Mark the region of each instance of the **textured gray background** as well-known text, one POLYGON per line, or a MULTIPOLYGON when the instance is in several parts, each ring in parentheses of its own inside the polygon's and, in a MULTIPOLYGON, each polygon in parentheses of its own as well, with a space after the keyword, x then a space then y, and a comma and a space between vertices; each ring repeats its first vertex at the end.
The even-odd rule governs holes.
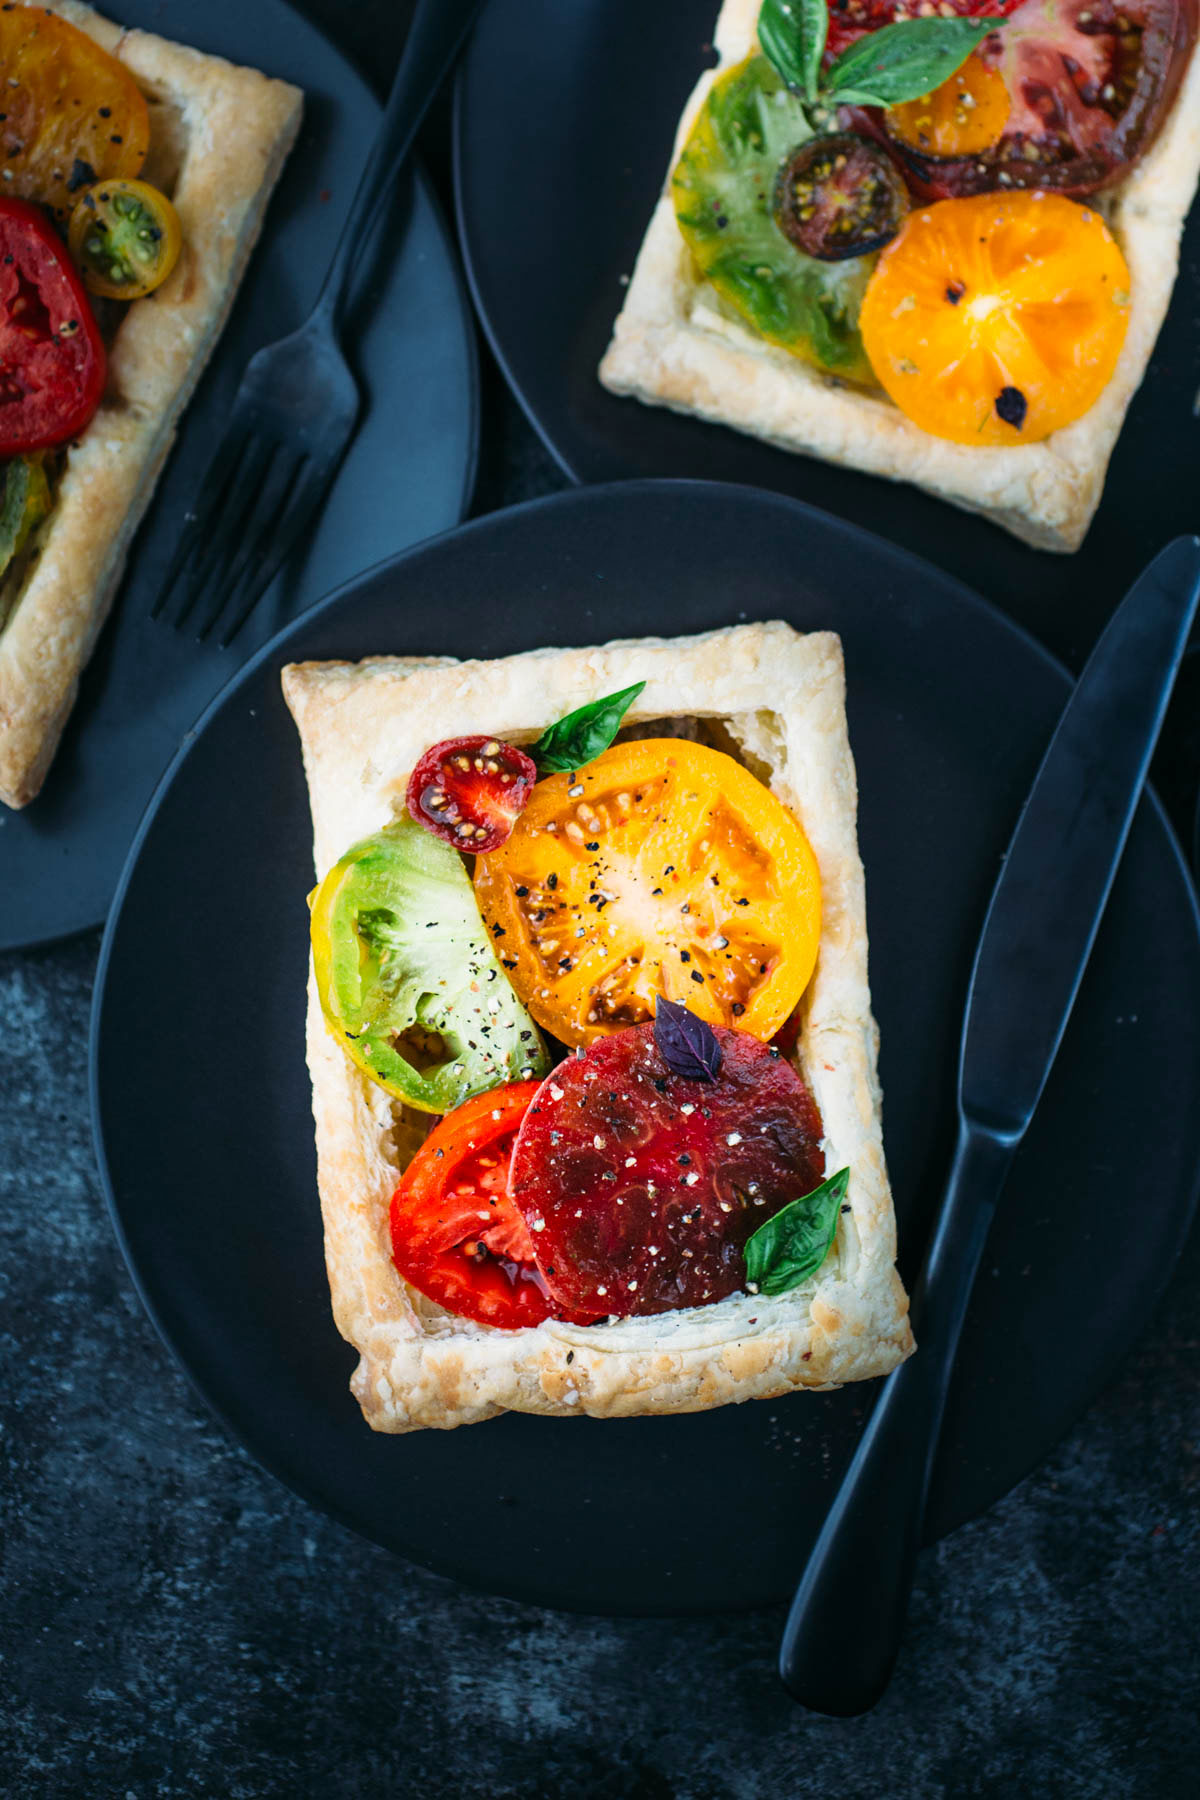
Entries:
MULTIPOLYGON (((922 1558, 908 1633, 893 1686, 873 1716, 847 1723, 805 1716, 781 1695, 773 1670, 782 1613, 679 1622, 583 1620, 476 1596, 406 1566, 311 1511, 268 1477, 211 1421, 143 1316, 103 1211, 88 1133, 85 1045, 96 936, 50 950, 0 958, 0 1487, 5 1562, 0 1597, 0 1793, 13 1796, 376 1796, 413 1790, 429 1800, 481 1794, 499 1800, 802 1800, 956 1800, 960 1796, 1195 1796, 1200 1766, 1200 1240, 1194 1235, 1146 1339, 1131 1348, 1124 1374, 1041 1469, 991 1512, 922 1558)), ((484 442, 477 511, 562 485, 485 358, 484 442)), ((308 6, 376 76, 395 59, 406 9, 380 1, 309 0, 308 6)), ((445 108, 427 133, 427 151, 445 192, 445 108)), ((753 1518, 713 1522, 720 1551, 731 1554, 753 1518)))

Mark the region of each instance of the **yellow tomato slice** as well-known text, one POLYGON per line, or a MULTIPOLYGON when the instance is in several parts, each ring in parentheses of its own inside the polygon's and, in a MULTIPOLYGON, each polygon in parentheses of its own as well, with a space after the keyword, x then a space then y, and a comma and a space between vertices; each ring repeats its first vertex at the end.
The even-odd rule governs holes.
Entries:
POLYGON ((127 301, 145 296, 163 284, 176 266, 183 242, 179 216, 169 198, 144 181, 122 179, 99 182, 80 194, 71 216, 68 232, 68 246, 90 292, 127 301))
POLYGON ((573 1046, 653 1017, 656 996, 662 992, 707 1020, 769 1038, 790 1014, 812 974, 820 936, 820 879, 815 856, 799 823, 764 785, 726 754, 680 739, 650 739, 617 744, 576 773, 555 774, 537 784, 507 843, 477 861, 474 890, 493 945, 518 994, 540 1025, 573 1046))
POLYGON ((927 156, 958 157, 982 152, 1000 139, 1010 116, 1011 102, 1003 76, 973 52, 952 76, 923 97, 888 108, 884 116, 887 129, 896 138, 927 156))
POLYGON ((1082 416, 1098 398, 1113 373, 1127 331, 1131 281, 1123 255, 1098 210, 1052 193, 1015 192, 946 200, 909 214, 898 235, 881 255, 867 288, 860 324, 868 354, 882 386, 909 418, 930 434, 964 444, 1007 447, 1038 441, 1082 416))
POLYGON ((69 212, 79 188, 100 178, 138 176, 149 148, 150 130, 147 103, 127 68, 81 30, 44 8, 20 5, 0 8, 0 64, 4 77, 0 117, 0 165, 4 172, 3 192, 47 204, 62 218, 69 212))

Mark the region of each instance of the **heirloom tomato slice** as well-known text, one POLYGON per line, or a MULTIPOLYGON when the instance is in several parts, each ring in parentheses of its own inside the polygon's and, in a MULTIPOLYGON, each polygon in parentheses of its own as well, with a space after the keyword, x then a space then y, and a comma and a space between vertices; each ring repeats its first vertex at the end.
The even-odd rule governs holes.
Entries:
POLYGON ((524 1216, 548 1287, 565 1305, 623 1315, 654 1313, 715 1302, 745 1286, 744 1245, 755 1230, 787 1204, 813 1190, 824 1178, 821 1119, 809 1090, 780 1052, 741 1032, 715 1028, 722 1053, 720 1073, 709 1083, 674 1075, 658 1048, 651 1023, 600 1040, 550 1073, 524 1116, 512 1156, 509 1191, 524 1216))
POLYGON ((440 1121, 410 1163, 392 1197, 390 1219, 394 1263, 406 1282, 456 1315, 487 1325, 513 1329, 539 1324, 551 1316, 571 1317, 564 1307, 552 1300, 534 1258, 532 1238, 522 1215, 506 1191, 515 1133, 540 1084, 528 1080, 476 1096, 440 1121))
POLYGON ((423 754, 410 777, 406 795, 409 813, 430 832, 464 852, 481 855, 495 849, 506 840, 538 776, 535 764, 525 752, 496 738, 477 734, 439 741, 423 754))
POLYGON ((62 443, 83 429, 93 417, 103 392, 107 367, 103 342, 80 279, 45 213, 29 202, 0 196, 0 458, 28 454, 62 443))
POLYGON ((151 185, 139 180, 105 180, 87 189, 79 196, 68 224, 69 248, 91 293, 128 301, 146 296, 162 285, 175 268, 183 244, 180 220, 171 200, 151 185))
POLYGON ((1120 180, 1151 143, 1177 92, 1196 29, 1196 0, 1046 0, 1023 0, 998 31, 990 35, 974 54, 1003 80, 1011 108, 1002 132, 989 146, 951 145, 924 155, 925 146, 912 147, 908 130, 899 132, 897 147, 916 186, 929 197, 956 197, 1003 188, 1051 190, 1068 195, 1084 196, 1120 180))
POLYGON ((553 775, 538 783, 508 842, 477 863, 474 890, 495 951, 533 1017, 566 1043, 577 1045, 653 1017, 657 994, 682 1002, 710 1024, 732 1025, 767 1039, 788 1016, 812 974, 820 931, 820 883, 816 859, 801 827, 776 797, 743 766, 721 752, 679 738, 619 742, 581 770, 553 775))
POLYGON ((20 5, 0 7, 0 64, 6 77, 0 111, 0 161, 5 171, 5 192, 42 202, 65 219, 80 188, 101 178, 138 176, 145 161, 150 141, 149 108, 130 71, 85 32, 41 7, 20 5))
POLYGON ((1127 330, 1131 280, 1123 256, 1098 211, 1055 194, 1000 193, 940 202, 909 214, 898 236, 882 255, 868 288, 860 324, 879 382, 905 414, 929 434, 968 445, 1007 446, 1038 441, 1082 416, 1097 399, 1112 375, 1127 330))

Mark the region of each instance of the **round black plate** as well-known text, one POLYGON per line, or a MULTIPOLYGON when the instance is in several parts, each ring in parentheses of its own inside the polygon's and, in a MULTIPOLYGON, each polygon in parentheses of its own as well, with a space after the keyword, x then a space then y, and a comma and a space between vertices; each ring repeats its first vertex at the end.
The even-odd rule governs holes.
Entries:
MULTIPOLYGON (((873 990, 882 1031, 886 1137, 897 1197, 903 1270, 912 1276, 949 1158, 957 1028, 976 934, 1007 837, 1069 687, 1062 670, 1017 630, 958 584, 879 541, 785 499, 716 484, 643 483, 566 493, 479 521, 362 576, 271 644, 212 707, 168 776, 133 851, 105 936, 93 1023, 92 1074, 98 1155, 131 1269, 156 1322, 208 1400, 261 1460, 301 1493, 381 1544, 479 1586, 545 1604, 605 1612, 727 1609, 777 1600, 790 1590, 875 1391, 868 1386, 675 1418, 606 1422, 508 1417, 449 1433, 372 1436, 345 1387, 355 1359, 332 1327, 322 1257, 303 1032, 310 827, 297 741, 277 685, 283 661, 398 651, 493 657, 537 645, 700 630, 754 617, 838 629, 845 644, 870 914, 873 990)), ((1187 1228, 1200 1152, 1200 946, 1194 897, 1156 800, 1143 802, 1082 994, 1039 1114, 1004 1198, 967 1322, 929 1514, 932 1537, 988 1506, 1037 1462, 1119 1364, 1157 1299, 1187 1228)))
POLYGON ((19 814, 0 808, 0 950, 44 942, 103 922, 136 826, 159 778, 200 711, 236 669, 286 621, 353 573, 461 519, 473 485, 477 434, 477 376, 473 333, 446 229, 424 178, 400 188, 348 317, 347 347, 365 396, 364 416, 313 540, 281 576, 230 650, 149 622, 147 615, 251 354, 301 322, 313 298, 374 135, 380 107, 362 79, 320 33, 280 0, 257 0, 251 9, 229 0, 120 0, 121 20, 289 78, 306 91, 305 122, 269 210, 266 226, 214 358, 183 418, 179 439, 131 553, 128 572, 41 796, 19 814))
POLYGON ((1200 529, 1200 424, 1191 409, 1200 381, 1200 208, 1186 233, 1176 291, 1144 385, 1132 405, 1112 462, 1105 498, 1082 550, 1070 558, 1030 550, 999 529, 911 488, 780 451, 737 433, 607 394, 595 377, 643 235, 664 180, 682 105, 712 54, 709 42, 721 0, 572 0, 490 0, 461 71, 456 110, 456 185, 460 234, 474 297, 499 360, 529 416, 569 475, 585 483, 642 476, 719 478, 788 493, 880 533, 981 589, 1071 664, 1081 663, 1113 605, 1149 558, 1172 536, 1200 529))

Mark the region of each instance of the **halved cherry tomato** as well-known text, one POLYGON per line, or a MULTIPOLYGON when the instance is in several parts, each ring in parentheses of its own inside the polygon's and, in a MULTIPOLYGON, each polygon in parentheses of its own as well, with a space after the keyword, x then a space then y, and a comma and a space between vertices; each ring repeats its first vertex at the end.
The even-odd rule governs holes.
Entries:
POLYGON ((979 153, 1000 140, 1012 111, 1008 91, 1001 73, 973 52, 953 75, 929 93, 917 99, 887 109, 883 118, 889 137, 924 155, 939 158, 979 153))
POLYGON ((466 853, 483 854, 494 850, 506 841, 537 780, 537 769, 531 758, 520 749, 488 735, 471 735, 440 741, 424 753, 410 777, 406 796, 409 812, 433 834, 466 853))
POLYGON ((175 267, 183 243, 179 217, 171 201, 155 187, 139 180, 107 180, 94 185, 79 196, 69 222, 68 245, 90 292, 125 301, 140 298, 160 287, 175 267))
POLYGON ((1024 0, 1002 29, 988 38, 975 54, 1002 77, 1010 99, 1010 117, 1000 137, 990 146, 958 151, 948 161, 898 145, 914 179, 929 197, 955 197, 1003 188, 1042 189, 1083 197, 1120 179, 1149 146, 1177 92, 1196 28, 1195 0, 1037 0, 1024 0))
POLYGON ((909 215, 897 239, 884 251, 867 290, 860 327, 876 374, 891 398, 916 424, 933 435, 966 444, 994 446, 1035 442, 1078 418, 1094 403, 1112 375, 1128 325, 1130 276, 1119 248, 1098 212, 1054 194, 997 194, 943 202, 909 215))
POLYGON ((97 409, 106 379, 106 359, 102 339, 81 281, 44 212, 26 201, 0 197, 0 456, 7 457, 43 449, 66 441, 85 427, 97 409))
POLYGON ((80 187, 101 178, 138 176, 150 145, 148 105, 129 70, 84 32, 43 7, 12 5, 0 8, 0 67, 5 77, 0 122, 0 158, 7 193, 40 201, 65 219, 80 187))
POLYGON ((535 1263, 532 1240, 521 1213, 506 1193, 509 1164, 516 1131, 540 1084, 529 1080, 476 1096, 441 1120, 408 1166, 393 1196, 390 1217, 393 1259, 401 1275, 419 1291, 457 1315, 487 1325, 511 1329, 537 1325, 551 1316, 570 1317, 551 1297, 535 1263))
MULTIPOLYGON (((829 0, 829 24, 827 40, 827 57, 834 57, 865 33, 908 18, 923 16, 917 0, 829 0)), ((939 0, 935 10, 939 15, 972 18, 1004 17, 1020 4, 1022 0, 939 0)))
POLYGON ((547 1077, 525 1115, 513 1152, 509 1189, 530 1228, 538 1262, 552 1293, 571 1306, 629 1316, 713 1303, 745 1285, 743 1248, 750 1235, 783 1206, 815 1188, 825 1176, 821 1120, 814 1101, 795 1070, 777 1051, 740 1032, 716 1029, 723 1055, 720 1073, 711 1084, 674 1076, 659 1052, 651 1023, 599 1040, 581 1057, 568 1059, 547 1077))
POLYGON ((733 1025, 766 1039, 783 1022, 811 977, 820 933, 820 879, 814 854, 799 824, 768 789, 731 757, 687 740, 653 739, 618 743, 577 773, 557 774, 540 781, 506 845, 476 864, 475 893, 498 954, 533 1017, 564 1041, 576 1045, 652 1017, 657 994, 681 1001, 711 1024, 733 1025))
POLYGON ((837 261, 874 252, 894 236, 910 203, 903 179, 883 149, 856 133, 845 132, 811 138, 794 152, 780 170, 776 190, 776 219, 784 233, 801 250, 820 261, 837 261))

